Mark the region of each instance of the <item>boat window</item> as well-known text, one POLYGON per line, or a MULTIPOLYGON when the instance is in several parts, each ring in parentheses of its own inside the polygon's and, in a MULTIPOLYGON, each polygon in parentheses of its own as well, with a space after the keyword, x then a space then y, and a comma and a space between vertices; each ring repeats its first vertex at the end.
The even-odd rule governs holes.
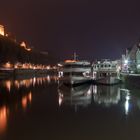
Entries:
POLYGON ((66 68, 90 68, 92 66, 90 65, 83 65, 71 64, 73 65, 68 64, 68 65, 63 66, 66 68))
POLYGON ((81 72, 66 72, 62 75, 67 76, 83 76, 83 73, 81 72))

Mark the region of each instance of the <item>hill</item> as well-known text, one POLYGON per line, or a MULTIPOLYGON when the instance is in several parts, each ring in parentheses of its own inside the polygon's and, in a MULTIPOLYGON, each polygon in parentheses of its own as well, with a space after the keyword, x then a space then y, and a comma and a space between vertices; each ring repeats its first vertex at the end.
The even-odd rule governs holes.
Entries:
POLYGON ((55 59, 51 56, 48 55, 48 53, 42 52, 36 49, 32 49, 31 51, 27 51, 24 47, 21 47, 19 43, 18 43, 14 40, 7 37, 1 36, 0 34, 0 64, 2 64, 8 62, 12 63, 13 64, 17 62, 26 63, 41 64, 45 64, 54 63, 55 61, 55 59))

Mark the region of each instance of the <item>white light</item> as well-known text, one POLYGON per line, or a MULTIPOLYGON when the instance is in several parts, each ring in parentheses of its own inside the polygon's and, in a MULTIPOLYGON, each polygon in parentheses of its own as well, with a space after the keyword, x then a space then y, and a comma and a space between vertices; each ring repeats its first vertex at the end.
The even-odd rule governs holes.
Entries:
POLYGON ((129 104, 130 96, 128 94, 126 97, 125 106, 124 104, 125 108, 125 114, 128 115, 129 111, 129 104))
POLYGON ((128 64, 128 60, 127 59, 123 62, 126 64, 128 64))
POLYGON ((60 67, 64 66, 62 64, 58 64, 59 68, 60 67))

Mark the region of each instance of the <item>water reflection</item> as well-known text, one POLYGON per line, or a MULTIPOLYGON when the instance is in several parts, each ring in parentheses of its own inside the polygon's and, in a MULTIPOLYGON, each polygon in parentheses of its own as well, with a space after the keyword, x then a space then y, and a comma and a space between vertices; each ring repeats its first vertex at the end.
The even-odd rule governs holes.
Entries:
POLYGON ((103 104, 105 106, 109 106, 113 104, 118 104, 118 103, 120 99, 120 90, 119 86, 107 86, 101 85, 103 86, 94 86, 93 95, 94 93, 94 101, 99 104, 103 104))
POLYGON ((10 118, 14 111, 22 110, 24 114, 25 112, 26 114, 26 110, 29 109, 31 104, 32 104, 33 98, 33 89, 38 87, 41 88, 43 84, 47 84, 46 83, 50 84, 51 81, 56 81, 56 77, 55 76, 53 77, 48 76, 46 77, 40 77, 38 78, 34 77, 30 79, 26 79, 8 80, 0 81, 0 134, 3 135, 7 127, 8 122, 8 118, 10 118))
POLYGON ((22 107, 24 110, 26 109, 28 104, 31 104, 32 100, 32 92, 29 92, 27 95, 23 96, 21 101, 22 107))
POLYGON ((59 126, 65 126, 60 129, 65 131, 66 123, 71 127, 70 132, 73 130, 73 123, 71 126, 69 124, 74 121, 75 125, 77 122, 78 129, 81 133, 84 129, 84 133, 87 130, 89 133, 89 127, 91 131, 91 136, 93 131, 97 130, 98 134, 101 134, 100 131, 103 128, 103 130, 112 130, 112 126, 116 126, 118 123, 119 127, 115 130, 123 129, 120 130, 125 130, 121 127, 120 120, 125 123, 124 124, 132 118, 133 120, 130 124, 134 124, 136 122, 134 120, 138 120, 140 115, 140 99, 139 90, 130 90, 126 89, 121 85, 110 86, 96 85, 87 85, 87 84, 71 88, 66 86, 57 87, 57 77, 53 77, 47 76, 48 77, 40 78, 22 79, 12 80, 0 81, 0 137, 4 134, 9 134, 9 131, 11 131, 11 136, 13 136, 13 140, 16 133, 18 136, 16 128, 19 128, 21 133, 18 134, 21 135, 23 131, 28 140, 29 131, 31 132, 30 135, 32 140, 34 137, 34 133, 37 130, 33 127, 35 123, 38 129, 44 131, 44 136, 46 136, 46 131, 53 130, 49 128, 57 127, 51 134, 57 133, 59 126), (13 131, 13 124, 15 129, 13 131), (23 127, 25 122, 25 128, 23 127), (55 125, 59 123, 61 125, 55 125), (59 104, 59 109, 57 108, 59 104), (124 117, 126 119, 121 119, 124 117), (104 123, 104 128, 102 126, 104 123), (56 117, 58 118, 56 121, 56 117), (128 119, 126 122, 127 117, 128 119), (84 115, 84 117, 81 116, 84 115))
POLYGON ((130 110, 130 105, 131 95, 130 90, 122 88, 120 90, 122 97, 122 101, 124 97, 124 105, 125 115, 128 115, 130 110))
POLYGON ((26 79, 12 80, 8 80, 2 81, 0 82, 1 86, 7 89, 7 91, 8 91, 10 92, 12 87, 16 87, 14 88, 18 89, 22 87, 29 88, 31 86, 35 87, 37 85, 41 85, 45 82, 46 82, 47 80, 48 84, 52 82, 50 81, 54 81, 57 82, 57 77, 55 76, 51 77, 53 76, 50 77, 49 75, 46 77, 34 77, 30 79, 26 79))
POLYGON ((1 108, 0 106, 0 134, 4 132, 7 126, 8 110, 6 106, 2 106, 1 108))
MULTIPOLYGON (((132 94, 130 90, 121 87, 123 86, 121 85, 108 86, 102 85, 81 85, 83 86, 72 87, 62 86, 58 88, 58 93, 59 97, 58 100, 59 106, 67 106, 65 105, 73 106, 77 112, 78 107, 82 106, 83 107, 87 107, 90 105, 95 104, 99 106, 105 107, 118 106, 118 105, 121 106, 121 109, 124 110, 124 114, 127 115, 129 114, 130 110, 130 103, 132 103, 132 94)), ((137 98, 137 100, 135 99, 133 103, 134 105, 135 103, 138 108, 140 105, 140 98, 137 98)))
POLYGON ((61 86, 62 87, 58 88, 59 100, 59 102, 58 100, 60 106, 63 105, 67 105, 74 106, 76 109, 81 106, 85 106, 84 107, 89 105, 90 103, 91 105, 92 90, 92 86, 90 85, 83 85, 81 86, 73 87, 61 86))

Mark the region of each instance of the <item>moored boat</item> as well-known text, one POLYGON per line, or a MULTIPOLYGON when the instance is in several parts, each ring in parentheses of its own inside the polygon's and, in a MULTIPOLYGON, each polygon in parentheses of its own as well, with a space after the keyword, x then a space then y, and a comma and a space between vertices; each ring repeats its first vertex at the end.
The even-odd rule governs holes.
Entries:
POLYGON ((73 60, 66 60, 63 62, 57 65, 59 65, 59 71, 58 69, 59 77, 59 82, 63 84, 70 85, 74 86, 75 85, 86 83, 91 81, 92 80, 91 75, 91 63, 87 61, 83 60, 78 60, 74 58, 73 60))
POLYGON ((94 63, 93 64, 93 70, 94 80, 96 84, 101 84, 110 85, 119 84, 121 82, 120 75, 120 68, 117 62, 118 61, 103 60, 102 61, 98 61, 94 63))

